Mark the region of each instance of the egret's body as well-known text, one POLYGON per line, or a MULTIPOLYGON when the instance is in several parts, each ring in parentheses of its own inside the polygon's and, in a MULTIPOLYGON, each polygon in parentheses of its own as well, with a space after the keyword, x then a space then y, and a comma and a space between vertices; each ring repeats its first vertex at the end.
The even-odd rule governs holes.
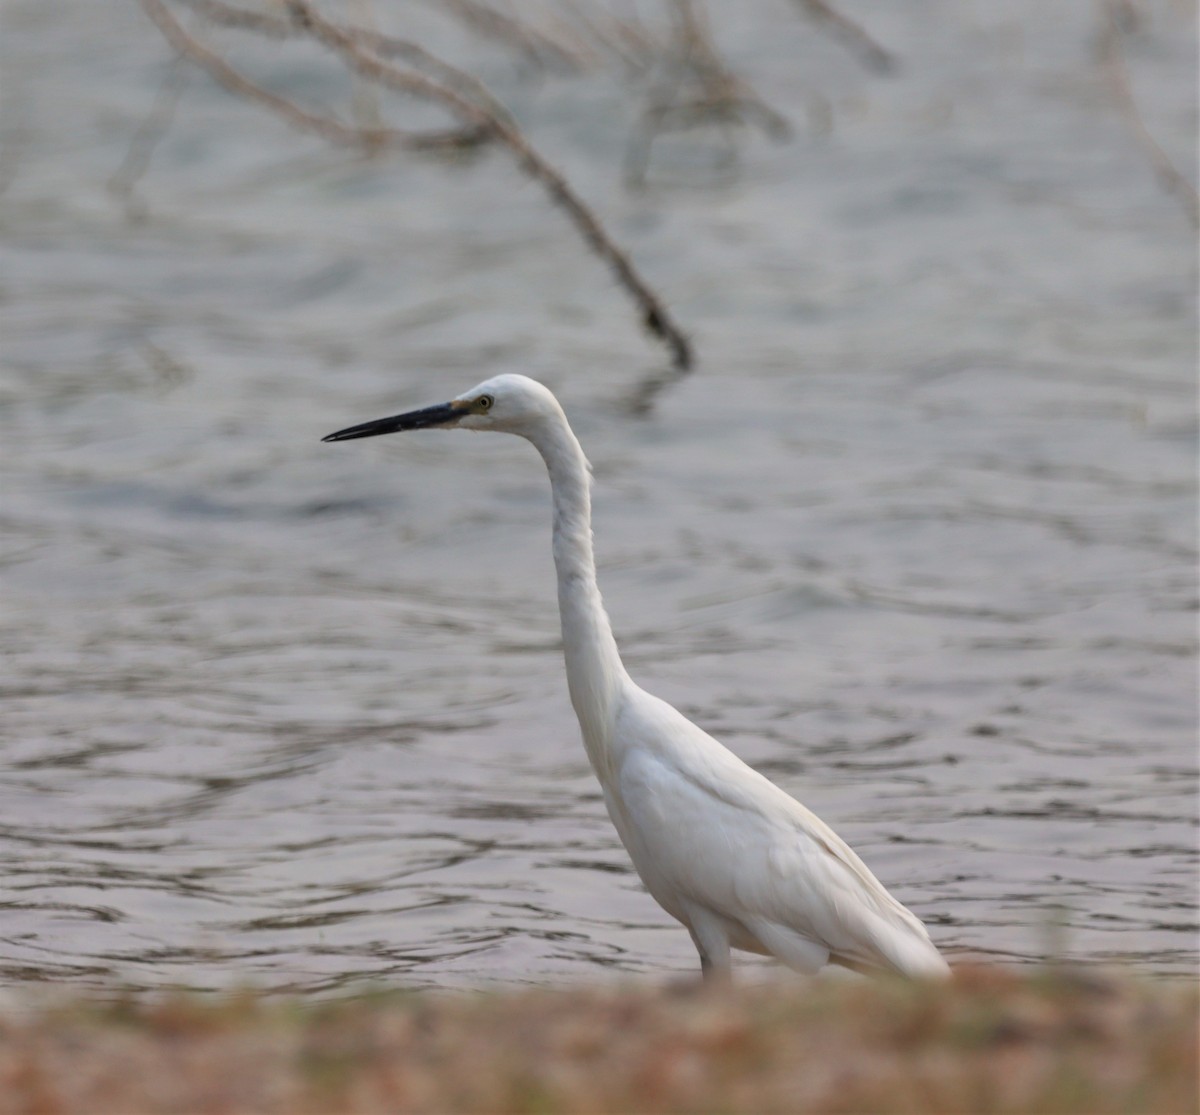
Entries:
POLYGON ((501 375, 444 405, 345 429, 324 440, 344 440, 418 428, 455 427, 516 433, 534 443, 548 467, 553 495, 553 542, 567 679, 589 760, 602 786, 608 812, 647 889, 664 908, 688 928, 708 976, 728 973, 731 947, 771 955, 799 971, 812 973, 828 962, 864 969, 886 969, 912 976, 944 976, 949 970, 920 921, 888 893, 853 851, 816 816, 663 701, 641 690, 625 672, 597 586, 592 542, 589 465, 555 397, 543 386, 523 376, 501 375))

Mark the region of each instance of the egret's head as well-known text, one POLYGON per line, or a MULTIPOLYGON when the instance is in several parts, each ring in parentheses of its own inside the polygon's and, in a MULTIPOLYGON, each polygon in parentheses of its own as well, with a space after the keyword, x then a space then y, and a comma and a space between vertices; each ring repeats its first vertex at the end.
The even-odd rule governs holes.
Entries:
POLYGON ((350 427, 326 436, 323 441, 340 441, 424 428, 455 428, 509 432, 529 436, 542 424, 562 412, 551 391, 541 384, 522 375, 504 374, 489 379, 449 402, 350 427))

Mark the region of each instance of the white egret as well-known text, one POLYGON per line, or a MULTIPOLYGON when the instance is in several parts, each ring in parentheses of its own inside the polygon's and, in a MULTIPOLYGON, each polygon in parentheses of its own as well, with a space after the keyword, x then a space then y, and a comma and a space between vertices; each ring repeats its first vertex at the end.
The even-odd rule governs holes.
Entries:
POLYGON ((455 428, 513 433, 528 439, 541 454, 549 471, 553 502, 553 546, 568 687, 589 759, 600 782, 609 814, 648 892, 690 931, 706 977, 727 977, 732 948, 767 954, 806 974, 832 963, 862 970, 889 970, 915 977, 943 977, 950 971, 919 919, 892 897, 849 846, 815 815, 670 706, 635 685, 624 668, 597 585, 591 532, 590 467, 560 405, 548 388, 524 376, 507 374, 489 379, 450 402, 346 428, 323 439, 340 441, 424 428, 455 428))

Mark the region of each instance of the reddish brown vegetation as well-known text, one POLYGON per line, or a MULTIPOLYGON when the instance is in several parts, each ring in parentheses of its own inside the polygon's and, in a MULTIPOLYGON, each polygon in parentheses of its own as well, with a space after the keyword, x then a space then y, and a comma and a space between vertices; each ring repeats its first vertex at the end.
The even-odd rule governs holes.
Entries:
POLYGON ((1192 987, 1139 984, 1092 975, 1020 977, 975 969, 942 986, 878 982, 799 982, 720 993, 689 989, 609 988, 468 995, 389 994, 317 1005, 244 997, 215 1004, 188 997, 148 1004, 50 1010, 9 1018, 0 1032, 0 1113, 139 1112, 694 1112, 1184 1112, 1197 1110, 1197 995, 1192 987))

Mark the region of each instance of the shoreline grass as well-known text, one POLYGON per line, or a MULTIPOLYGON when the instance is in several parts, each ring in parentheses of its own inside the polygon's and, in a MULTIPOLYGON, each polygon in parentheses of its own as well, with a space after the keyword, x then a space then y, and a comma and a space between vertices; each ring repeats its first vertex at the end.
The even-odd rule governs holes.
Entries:
POLYGON ((393 992, 318 1002, 243 994, 215 1000, 184 995, 103 1005, 88 1000, 4 1014, 0 1019, 0 1115, 133 1113, 518 1112, 539 1115, 574 1112, 1175 1113, 1197 1112, 1200 994, 1191 982, 1150 983, 1089 969, 1047 970, 1033 975, 966 967, 948 984, 871 981, 787 981, 715 991, 694 986, 624 986, 454 994, 393 992))

